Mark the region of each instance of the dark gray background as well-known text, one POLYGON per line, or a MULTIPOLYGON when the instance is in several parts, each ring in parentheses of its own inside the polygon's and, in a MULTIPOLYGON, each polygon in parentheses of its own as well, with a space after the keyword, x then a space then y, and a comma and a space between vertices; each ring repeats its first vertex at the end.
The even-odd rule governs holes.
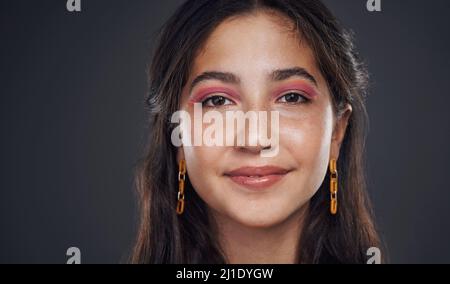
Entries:
MULTIPOLYGON (((81 249, 83 263, 116 263, 125 261, 133 240, 136 218, 135 196, 133 190, 133 168, 145 141, 145 114, 143 102, 146 90, 146 67, 156 31, 182 1, 140 1, 82 0, 82 13, 66 12, 66 0, 2 0, 0 6, 0 67, 0 132, 0 263, 66 263, 66 248, 74 245, 81 249)), ((368 13, 365 0, 326 0, 328 4, 346 26, 355 30, 359 50, 368 63, 372 77, 372 86, 368 106, 371 121, 368 144, 368 167, 369 189, 374 203, 377 219, 388 246, 391 261, 395 263, 450 263, 449 118, 450 95, 448 90, 450 60, 449 23, 450 0, 382 0, 382 13, 368 13)))

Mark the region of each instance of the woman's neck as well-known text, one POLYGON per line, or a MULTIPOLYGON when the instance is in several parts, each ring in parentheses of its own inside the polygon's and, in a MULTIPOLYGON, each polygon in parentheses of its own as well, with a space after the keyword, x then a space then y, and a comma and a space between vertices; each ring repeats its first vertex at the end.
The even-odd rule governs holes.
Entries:
POLYGON ((308 207, 307 205, 302 208, 293 214, 286 220, 279 224, 269 227, 250 227, 240 224, 221 214, 213 214, 220 245, 227 259, 227 263, 236 264, 291 264, 297 261, 297 255, 303 220, 308 207))

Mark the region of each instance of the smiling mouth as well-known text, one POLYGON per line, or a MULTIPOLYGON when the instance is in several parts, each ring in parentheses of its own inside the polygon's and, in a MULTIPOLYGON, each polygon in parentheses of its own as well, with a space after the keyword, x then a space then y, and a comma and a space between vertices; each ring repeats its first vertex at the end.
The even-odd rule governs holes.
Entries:
POLYGON ((235 183, 250 189, 264 189, 269 187, 273 185, 278 182, 286 176, 290 171, 279 167, 273 166, 266 166, 262 167, 242 167, 232 171, 225 173, 225 176, 231 179, 235 183))

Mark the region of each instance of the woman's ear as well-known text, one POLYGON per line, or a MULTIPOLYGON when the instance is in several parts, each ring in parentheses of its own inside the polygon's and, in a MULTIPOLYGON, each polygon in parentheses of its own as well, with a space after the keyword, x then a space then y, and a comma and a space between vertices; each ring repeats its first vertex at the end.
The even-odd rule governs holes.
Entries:
POLYGON ((330 159, 338 159, 341 145, 345 136, 346 131, 348 124, 350 118, 353 110, 351 105, 347 104, 345 108, 341 111, 339 116, 338 116, 334 126, 331 143, 330 155, 330 159))

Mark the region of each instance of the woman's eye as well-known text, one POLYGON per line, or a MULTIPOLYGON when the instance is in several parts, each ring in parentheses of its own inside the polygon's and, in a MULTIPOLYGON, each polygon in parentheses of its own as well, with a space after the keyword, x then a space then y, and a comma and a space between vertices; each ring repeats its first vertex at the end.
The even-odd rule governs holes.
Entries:
POLYGON ((292 93, 288 93, 280 97, 277 101, 283 103, 293 104, 300 103, 307 101, 307 99, 302 95, 298 93, 290 92, 292 93))
POLYGON ((203 106, 214 107, 223 106, 232 104, 234 103, 230 100, 222 96, 213 96, 206 99, 202 102, 203 106))

